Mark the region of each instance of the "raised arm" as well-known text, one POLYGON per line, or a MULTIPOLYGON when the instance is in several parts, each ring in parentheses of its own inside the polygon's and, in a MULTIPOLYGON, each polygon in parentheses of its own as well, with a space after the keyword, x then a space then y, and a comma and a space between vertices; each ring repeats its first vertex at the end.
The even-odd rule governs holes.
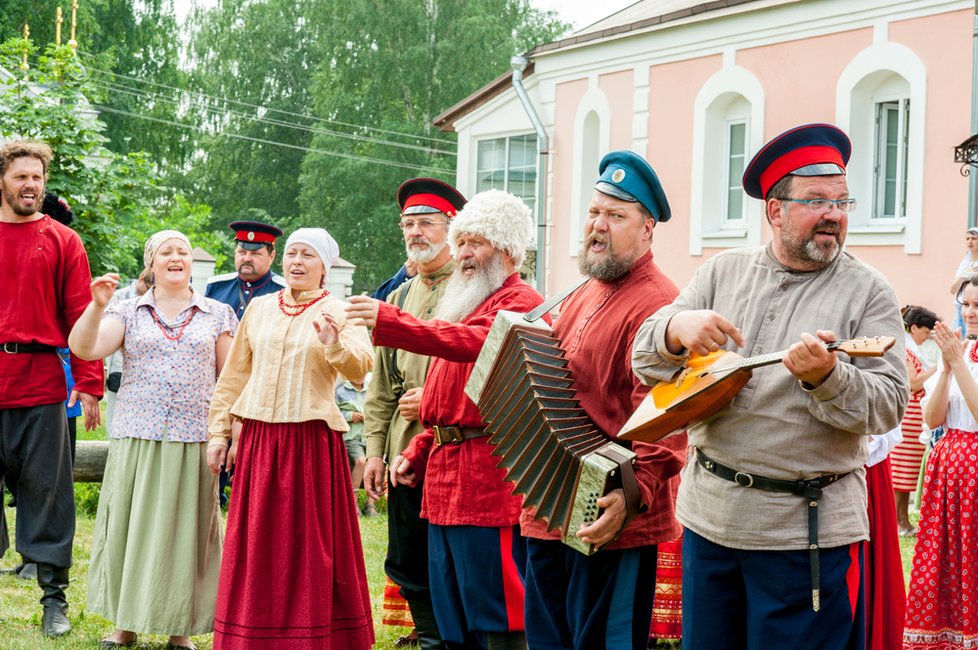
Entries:
POLYGON ((122 345, 125 333, 125 325, 119 320, 102 318, 106 307, 114 292, 119 280, 118 274, 106 274, 93 280, 91 284, 92 300, 75 323, 70 333, 68 341, 71 351, 79 358, 88 361, 105 358, 119 349, 122 345))

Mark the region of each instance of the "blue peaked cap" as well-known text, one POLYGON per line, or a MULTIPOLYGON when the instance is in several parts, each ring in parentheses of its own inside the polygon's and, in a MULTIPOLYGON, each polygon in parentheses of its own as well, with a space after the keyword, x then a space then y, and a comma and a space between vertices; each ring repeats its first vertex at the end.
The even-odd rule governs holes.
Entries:
POLYGON ((672 214, 664 191, 656 173, 646 160, 634 152, 623 150, 610 152, 604 156, 599 165, 599 178, 594 187, 597 191, 621 200, 640 203, 647 209, 657 223, 668 221, 672 214))

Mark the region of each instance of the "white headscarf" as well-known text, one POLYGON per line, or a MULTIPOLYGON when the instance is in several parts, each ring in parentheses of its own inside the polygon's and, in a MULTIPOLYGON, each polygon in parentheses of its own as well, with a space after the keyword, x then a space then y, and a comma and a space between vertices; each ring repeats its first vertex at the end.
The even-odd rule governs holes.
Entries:
MULTIPOLYGON (((300 228, 290 235, 286 243, 285 251, 293 244, 300 243, 308 245, 314 249, 322 261, 327 272, 339 257, 339 247, 334 238, 324 228, 300 228)), ((322 282, 325 283, 325 274, 322 282)))
POLYGON ((163 230, 154 234, 147 239, 144 249, 144 264, 146 269, 150 269, 156 253, 163 243, 171 239, 178 239, 185 243, 188 249, 192 249, 189 239, 182 233, 175 230, 163 230))

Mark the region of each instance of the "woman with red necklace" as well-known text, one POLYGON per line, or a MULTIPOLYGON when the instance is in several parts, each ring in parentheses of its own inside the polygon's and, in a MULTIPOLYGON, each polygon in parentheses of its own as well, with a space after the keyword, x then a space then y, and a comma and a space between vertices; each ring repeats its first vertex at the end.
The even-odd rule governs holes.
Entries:
POLYGON ((356 506, 350 492, 350 473, 342 433, 349 428, 333 397, 338 375, 360 382, 372 366, 373 352, 366 328, 345 323, 345 303, 323 289, 329 267, 339 258, 338 245, 324 228, 303 228, 290 235, 283 252, 283 274, 289 288, 253 299, 246 310, 210 406, 208 463, 215 474, 223 463, 235 470, 215 619, 214 650, 334 648, 365 650, 375 642, 356 506), (235 420, 244 423, 229 451, 227 445, 235 420))
POLYGON ((185 235, 173 230, 156 233, 145 243, 144 258, 150 290, 140 297, 108 303, 120 278, 112 273, 92 281, 93 300, 72 329, 68 342, 75 354, 84 359, 102 359, 122 348, 123 369, 110 438, 110 448, 98 507, 88 578, 88 609, 114 622, 117 629, 99 644, 104 648, 134 646, 137 632, 169 635, 169 648, 194 649, 190 636, 212 631, 222 545, 222 533, 216 480, 207 467, 207 411, 211 393, 230 347, 237 320, 231 308, 194 291, 191 286, 192 248, 185 235))
MULTIPOLYGON (((962 341, 961 333, 937 321, 932 332, 941 352, 941 369, 925 383, 926 395, 922 400, 923 418, 929 427, 945 426, 946 431, 927 459, 919 524, 909 585, 903 648, 907 650, 975 648, 978 644, 978 540, 975 521, 978 516, 978 482, 976 476, 978 453, 978 344, 971 340, 962 341)), ((978 277, 972 277, 957 294, 968 338, 978 334, 978 277)))

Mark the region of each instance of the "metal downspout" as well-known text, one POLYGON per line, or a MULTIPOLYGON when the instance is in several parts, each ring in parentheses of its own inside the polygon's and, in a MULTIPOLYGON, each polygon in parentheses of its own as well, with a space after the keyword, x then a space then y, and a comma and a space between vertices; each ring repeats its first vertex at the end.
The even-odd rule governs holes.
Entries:
MULTIPOLYGON (((976 0, 973 21, 973 43, 972 76, 971 123, 971 135, 978 133, 978 0, 976 0)), ((969 176, 968 228, 978 225, 978 219, 976 219, 976 212, 978 208, 978 169, 973 168, 969 176)))
POLYGON ((547 157, 549 150, 549 138, 541 120, 527 93, 523 84, 523 72, 528 63, 528 59, 521 55, 516 55, 511 58, 512 78, 512 85, 537 134, 538 152, 537 179, 537 236, 536 259, 536 288, 542 295, 546 295, 545 286, 546 265, 545 261, 546 241, 546 220, 545 207, 547 172, 547 157))

